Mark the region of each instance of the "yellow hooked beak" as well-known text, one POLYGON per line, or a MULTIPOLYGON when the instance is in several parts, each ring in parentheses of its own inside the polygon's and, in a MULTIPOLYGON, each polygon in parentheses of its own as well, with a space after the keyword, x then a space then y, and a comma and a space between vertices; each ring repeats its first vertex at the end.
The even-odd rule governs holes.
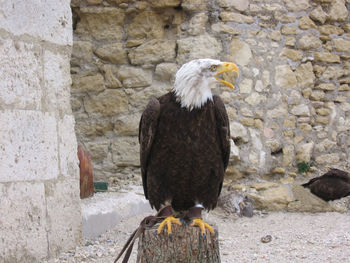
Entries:
POLYGON ((234 89, 234 85, 229 82, 219 78, 219 75, 224 74, 222 73, 234 71, 237 72, 237 76, 239 76, 240 72, 239 73, 239 68, 234 63, 228 62, 222 62, 217 68, 217 73, 215 74, 215 78, 221 83, 233 89, 234 89))

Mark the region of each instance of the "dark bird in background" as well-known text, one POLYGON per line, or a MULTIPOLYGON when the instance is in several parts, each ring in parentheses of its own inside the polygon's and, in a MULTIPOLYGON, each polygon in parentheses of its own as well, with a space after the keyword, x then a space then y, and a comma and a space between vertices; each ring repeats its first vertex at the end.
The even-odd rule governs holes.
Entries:
POLYGON ((168 234, 172 234, 171 223, 181 224, 178 217, 188 219, 192 222, 192 226, 199 226, 204 236, 206 227, 213 234, 213 229, 201 219, 201 213, 203 209, 211 210, 215 208, 222 186, 225 171, 228 164, 230 152, 230 133, 228 116, 223 101, 217 96, 213 95, 211 91, 219 82, 233 89, 234 85, 218 77, 225 72, 236 71, 239 75, 239 69, 235 64, 212 59, 197 59, 183 65, 176 74, 174 86, 171 92, 149 102, 141 117, 139 128, 140 155, 143 186, 145 196, 153 207, 157 209, 159 215, 166 216, 165 220, 159 225, 158 234, 167 224, 168 234))
POLYGON ((350 195, 350 174, 344 171, 338 169, 332 168, 328 172, 321 176, 312 179, 308 182, 302 185, 303 186, 309 188, 311 192, 322 199, 326 201, 339 199, 350 195))

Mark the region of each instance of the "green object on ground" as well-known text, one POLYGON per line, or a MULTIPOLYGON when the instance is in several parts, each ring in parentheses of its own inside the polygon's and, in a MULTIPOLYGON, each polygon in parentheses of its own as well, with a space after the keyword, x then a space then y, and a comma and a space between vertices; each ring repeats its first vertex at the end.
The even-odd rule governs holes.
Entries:
POLYGON ((100 182, 94 182, 94 191, 96 192, 107 191, 108 189, 108 183, 106 182, 102 182, 102 181, 100 182))

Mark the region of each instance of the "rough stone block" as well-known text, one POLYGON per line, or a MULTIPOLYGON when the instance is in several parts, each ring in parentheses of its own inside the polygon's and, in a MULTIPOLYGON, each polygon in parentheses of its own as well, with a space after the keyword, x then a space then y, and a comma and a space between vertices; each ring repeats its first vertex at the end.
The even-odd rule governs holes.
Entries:
POLYGON ((346 102, 342 102, 344 103, 341 103, 340 108, 341 109, 345 112, 346 112, 350 111, 350 104, 346 102))
POLYGON ((343 52, 350 52, 350 41, 348 40, 343 39, 339 38, 338 39, 334 39, 334 46, 336 51, 343 52))
POLYGON ((0 98, 0 108, 34 109, 40 109, 41 105, 42 90, 40 88, 40 82, 43 76, 42 71, 42 65, 39 55, 40 49, 32 44, 25 43, 20 41, 16 42, 12 40, 0 38, 0 77, 1 81, 0 98))
POLYGON ((298 41, 299 48, 303 49, 304 50, 312 49, 317 48, 320 46, 321 46, 322 43, 320 39, 312 34, 306 34, 302 36, 298 41))
POLYGON ((77 120, 75 125, 76 133, 82 136, 90 137, 94 138, 98 136, 104 136, 107 132, 112 130, 113 129, 113 125, 108 121, 99 119, 95 120, 87 119, 83 119, 85 120, 77 120))
POLYGON ((88 41, 74 41, 72 52, 72 56, 71 61, 72 65, 79 65, 84 63, 88 63, 92 62, 92 58, 93 54, 92 49, 92 43, 88 41))
POLYGON ((314 88, 317 89, 328 91, 332 91, 336 89, 336 85, 332 83, 322 83, 318 85, 314 88))
POLYGON ((31 180, 44 180, 58 177, 59 172, 58 167, 58 160, 57 129, 55 116, 53 114, 34 111, 8 111, 0 111, 0 182, 7 182, 31 180))
POLYGON ((164 26, 165 24, 161 15, 158 14, 153 11, 145 11, 135 16, 135 17, 132 22, 127 28, 127 33, 129 37, 138 39, 147 38, 162 38, 164 34, 164 26))
POLYGON ((103 162, 104 159, 107 158, 108 150, 110 143, 108 140, 104 141, 99 140, 96 142, 89 142, 85 143, 87 149, 91 156, 91 158, 93 161, 98 163, 103 162))
POLYGON ((294 14, 290 13, 285 13, 287 12, 283 11, 283 7, 278 5, 279 4, 274 4, 270 6, 271 7, 266 9, 270 9, 274 14, 274 18, 278 21, 282 23, 293 23, 295 22, 297 18, 294 14), (275 10, 280 10, 277 12, 273 10, 275 10))
POLYGON ((38 262, 42 259, 47 256, 48 245, 46 227, 47 229, 45 198, 45 189, 43 183, 27 183, 21 182, 19 183, 4 184, 0 183, 0 205, 1 209, 0 218, 0 231, 1 235, 0 242, 0 262, 38 262))
POLYGON ((130 114, 117 118, 114 124, 113 131, 117 133, 118 136, 138 136, 139 121, 140 121, 141 116, 141 112, 138 113, 130 114))
POLYGON ((266 102, 266 97, 263 95, 258 94, 260 93, 254 92, 246 98, 245 101, 249 104, 253 106, 257 106, 262 103, 266 102))
POLYGON ((295 129, 296 127, 296 118, 295 116, 291 116, 286 118, 283 120, 283 127, 288 128, 295 129))
POLYGON ((288 113, 287 106, 283 105, 280 105, 271 110, 268 110, 266 115, 267 115, 268 118, 278 118, 287 116, 288 113))
POLYGON ((350 23, 343 25, 343 30, 344 28, 345 32, 350 33, 350 23))
POLYGON ((234 22, 239 23, 250 24, 254 23, 254 19, 252 16, 248 16, 240 14, 241 13, 229 12, 225 11, 220 13, 220 18, 225 22, 234 22))
POLYGON ((43 1, 1 1, 0 9, 0 13, 5 15, 0 15, 0 27, 16 35, 26 34, 61 45, 72 45, 72 18, 70 5, 70 1, 62 0, 45 0, 43 1))
POLYGON ((332 25, 327 24, 327 25, 320 26, 319 28, 318 28, 321 34, 328 35, 333 34, 340 35, 344 33, 344 30, 340 27, 339 27, 332 25))
POLYGON ((289 65, 280 65, 275 68, 276 75, 275 76, 275 82, 277 86, 278 87, 286 89, 291 88, 296 88, 297 82, 297 80, 295 74, 291 69, 289 65))
POLYGON ((49 251, 50 256, 58 255, 56 254, 61 251, 66 251, 70 249, 74 249, 77 244, 79 244, 81 237, 81 229, 82 225, 81 216, 81 207, 79 193, 79 179, 66 180, 63 182, 48 182, 45 184, 45 188, 47 208, 48 237, 49 251))
POLYGON ((71 55, 67 54, 54 53, 50 51, 45 51, 44 56, 44 82, 45 80, 44 95, 42 101, 42 110, 47 111, 51 111, 53 112, 58 110, 61 113, 68 114, 72 113, 70 101, 70 87, 72 82, 70 75, 70 66, 69 61, 71 55))
POLYGON ((229 25, 227 25, 223 23, 215 23, 217 24, 212 24, 211 28, 214 32, 219 33, 225 33, 233 35, 240 35, 242 33, 241 30, 238 29, 229 25))
POLYGON ((285 209, 287 207, 288 203, 294 200, 293 194, 291 190, 288 186, 279 186, 275 187, 272 187, 258 193, 248 193, 248 196, 253 200, 254 206, 255 208, 260 209, 264 209, 272 211, 285 209))
POLYGON ((113 116, 121 113, 125 113, 128 109, 128 104, 127 97, 124 91, 119 89, 108 89, 96 95, 92 95, 84 98, 84 104, 86 112, 91 116, 97 117, 104 116, 113 116))
POLYGON ((339 162, 340 158, 338 153, 333 153, 329 154, 324 154, 319 156, 315 158, 316 163, 321 164, 335 164, 339 162))
POLYGON ((102 70, 104 73, 105 83, 106 87, 111 88, 117 88, 122 87, 122 84, 118 78, 116 77, 117 73, 117 66, 115 65, 107 65, 109 64, 102 66, 102 70))
POLYGON ((134 87, 143 87, 148 86, 152 84, 152 72, 149 70, 145 70, 140 68, 127 66, 121 66, 118 72, 118 77, 122 82, 124 86, 129 88, 134 87))
POLYGON ((179 6, 181 3, 181 1, 179 0, 150 0, 151 6, 156 8, 173 7, 179 6))
POLYGON ((187 31, 189 34, 194 36, 199 35, 205 33, 206 29, 206 25, 208 21, 208 16, 207 14, 203 12, 204 13, 200 13, 193 16, 189 22, 189 25, 187 31))
POLYGON ((176 44, 174 40, 166 40, 154 39, 156 40, 151 40, 145 43, 133 50, 129 52, 129 57, 132 64, 139 65, 152 63, 150 64, 156 64, 162 62, 172 62, 175 58, 175 48, 176 44))
POLYGON ((296 152, 296 158, 297 162, 301 162, 303 161, 309 163, 311 159, 312 155, 312 153, 314 146, 314 142, 309 142, 311 143, 306 143, 301 145, 297 147, 296 152))
POLYGON ((239 89, 241 94, 250 94, 252 90, 253 82, 253 80, 251 79, 244 78, 246 79, 243 79, 239 86, 239 89))
POLYGON ((142 90, 137 92, 132 95, 129 102, 132 106, 141 111, 142 110, 143 111, 146 106, 151 98, 158 97, 171 90, 172 86, 169 85, 163 82, 161 82, 155 81, 152 86, 145 88, 142 90))
POLYGON ((310 99, 316 101, 323 101, 325 97, 325 93, 324 91, 316 90, 317 91, 312 91, 310 95, 310 99))
POLYGON ((249 5, 249 1, 241 0, 218 0, 218 5, 221 7, 227 8, 232 7, 239 11, 243 12, 244 11, 248 9, 249 5))
POLYGON ((285 3, 288 10, 293 11, 302 11, 308 9, 310 5, 308 0, 284 0, 285 3))
POLYGON ((345 21, 348 16, 348 10, 344 0, 335 0, 333 1, 332 1, 328 15, 328 20, 333 21, 345 21))
POLYGON ((281 57, 286 57, 292 60, 293 61, 300 61, 302 59, 303 53, 302 51, 286 48, 283 48, 282 52, 280 54, 281 57))
POLYGON ((162 63, 157 65, 155 71, 155 75, 158 79, 168 81, 173 80, 178 69, 178 68, 177 64, 173 63, 162 63))
POLYGON ((235 140, 241 140, 244 142, 248 142, 248 132, 246 128, 241 123, 237 122, 231 122, 230 125, 230 130, 231 138, 233 138, 235 140))
POLYGON ((178 46, 178 52, 177 61, 180 65, 193 59, 200 58, 213 58, 217 59, 222 50, 222 46, 220 42, 219 42, 213 37, 209 35, 203 35, 196 37, 190 37, 178 40, 177 42, 178 46))
POLYGON ((122 31, 122 27, 124 19, 125 14, 121 9, 112 7, 100 7, 96 8, 92 7, 85 7, 80 9, 81 11, 80 21, 78 22, 76 32, 83 35, 91 36, 98 40, 121 40, 123 36, 122 31))
POLYGON ((114 163, 119 166, 138 166, 140 165, 139 160, 139 148, 138 139, 135 137, 119 137, 115 139, 114 140, 111 147, 112 149, 112 155, 113 163, 114 163))
POLYGON ((317 8, 316 8, 311 12, 310 13, 310 18, 321 23, 322 24, 324 24, 327 18, 327 15, 323 10, 321 6, 317 6, 317 8))
POLYGON ((181 5, 185 10, 192 11, 202 11, 206 10, 208 4, 208 0, 183 0, 181 5))
POLYGON ((274 41, 279 42, 281 39, 281 35, 280 31, 276 30, 272 31, 269 35, 269 38, 274 41))
POLYGON ((248 65, 252 57, 252 53, 249 45, 246 43, 242 41, 235 39, 230 43, 229 50, 230 51, 229 56, 228 55, 230 61, 237 63, 239 65, 244 66, 248 65))
POLYGON ((295 106, 291 109, 291 113, 297 116, 302 116, 307 117, 311 115, 310 112, 308 105, 304 104, 300 104, 295 106))
POLYGON ((292 166, 294 158, 294 145, 287 145, 282 148, 283 155, 283 166, 292 166))
POLYGON ((315 76, 313 71, 313 67, 311 62, 308 62, 304 64, 300 64, 295 71, 297 80, 301 88, 305 88, 313 85, 315 78, 315 76))
POLYGON ((97 48, 95 52, 97 56, 105 60, 113 63, 114 64, 125 64, 127 63, 127 59, 126 50, 123 49, 123 44, 121 43, 112 43, 114 44, 109 44, 101 46, 102 47, 97 48))
POLYGON ((345 74, 345 70, 342 68, 344 67, 330 66, 323 72, 322 77, 322 78, 327 79, 339 78, 343 76, 345 74))
POLYGON ((75 121, 73 115, 66 115, 58 121, 58 134, 59 158, 60 172, 62 176, 68 177, 72 179, 78 179, 79 175, 79 171, 77 153, 77 145, 74 128, 75 121))
POLYGON ((315 22, 308 17, 309 16, 305 16, 301 18, 300 18, 298 22, 298 25, 300 29, 305 30, 312 29, 316 29, 317 27, 318 26, 314 23, 315 22))
POLYGON ((83 92, 100 92, 104 90, 105 88, 103 75, 99 73, 94 74, 96 75, 86 75, 88 76, 74 75, 72 77, 72 83, 73 81, 72 88, 72 93, 83 92))
POLYGON ((281 29, 281 33, 284 35, 294 35, 298 34, 298 29, 296 27, 292 26, 282 26, 281 29))

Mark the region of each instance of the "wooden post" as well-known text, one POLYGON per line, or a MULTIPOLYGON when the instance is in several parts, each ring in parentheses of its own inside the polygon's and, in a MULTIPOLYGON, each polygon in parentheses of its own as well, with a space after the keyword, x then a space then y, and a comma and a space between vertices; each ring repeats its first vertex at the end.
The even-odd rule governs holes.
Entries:
POLYGON ((86 198, 92 196, 93 196, 94 192, 93 173, 92 163, 91 160, 90 155, 86 150, 85 152, 83 148, 80 144, 78 147, 78 154, 80 173, 80 198, 86 198))
POLYGON ((161 234, 157 236, 157 230, 158 224, 150 229, 146 229, 140 237, 138 245, 138 250, 137 263, 157 263, 155 262, 167 263, 220 263, 220 257, 218 239, 218 234, 212 237, 207 229, 205 240, 201 235, 200 229, 197 227, 193 227, 186 225, 179 226, 175 225, 172 225, 173 229, 173 237, 170 239, 167 233, 166 227, 161 234))

